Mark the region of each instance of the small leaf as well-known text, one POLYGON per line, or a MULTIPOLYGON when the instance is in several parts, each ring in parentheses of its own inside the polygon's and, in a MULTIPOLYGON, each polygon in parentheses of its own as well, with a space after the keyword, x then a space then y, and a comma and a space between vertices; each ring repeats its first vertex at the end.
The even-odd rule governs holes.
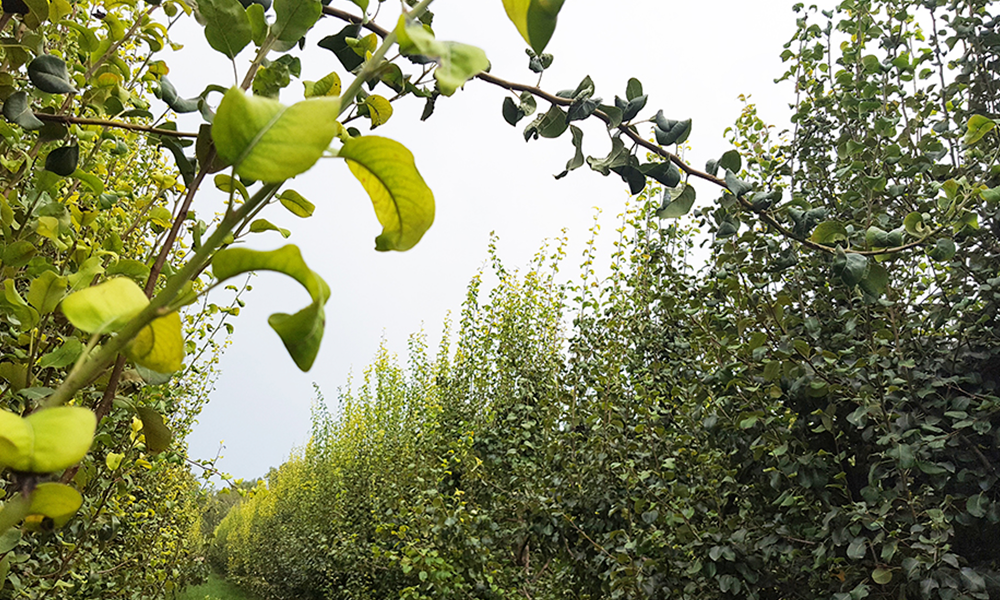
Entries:
POLYGON ((308 371, 314 362, 322 340, 325 323, 324 306, 330 294, 327 284, 305 264, 297 247, 289 245, 274 251, 261 252, 240 248, 228 248, 217 253, 212 262, 213 273, 220 282, 240 274, 260 270, 281 272, 294 278, 305 287, 313 301, 310 305, 293 315, 278 313, 271 315, 268 322, 278 334, 297 366, 303 371, 308 371))
POLYGON ((891 582, 892 578, 892 572, 889 570, 881 567, 875 569, 872 573, 872 578, 877 584, 881 585, 885 585, 891 582))
POLYGON ((31 494, 31 499, 28 515, 39 515, 52 519, 53 525, 57 528, 64 526, 76 513, 82 504, 83 500, 81 494, 69 485, 52 482, 45 482, 37 485, 31 494))
POLYGON ((117 331, 146 307, 150 301, 135 282, 128 278, 120 277, 111 279, 100 284, 75 292, 62 301, 62 311, 72 324, 83 331, 90 333, 107 333, 117 331))
POLYGON ((848 546, 847 553, 848 557, 857 560, 861 559, 865 556, 866 548, 865 539, 861 537, 855 537, 848 546))
POLYGON ((718 161, 718 166, 726 169, 737 175, 742 170, 742 160, 737 150, 729 150, 723 154, 721 158, 718 161))
POLYGON ((563 4, 563 0, 503 0, 504 7, 509 18, 536 55, 541 55, 555 30, 558 14, 563 4))
POLYGON ((249 96, 236 87, 228 91, 220 104, 212 128, 212 137, 219 155, 235 167, 238 175, 258 181, 280 182, 306 171, 320 158, 338 131, 339 99, 329 97, 309 99, 287 107, 273 100, 249 96))
POLYGON ((173 437, 172 433, 165 424, 162 416, 155 410, 145 407, 138 407, 136 410, 143 424, 142 431, 145 438, 146 446, 148 450, 155 454, 163 451, 169 448, 173 437))
POLYGON ((232 59, 236 57, 244 47, 250 43, 253 33, 247 11, 238 0, 198 0, 197 8, 205 22, 205 36, 211 47, 232 59))
POLYGON ((810 238, 812 241, 821 244, 833 244, 839 241, 846 241, 848 238, 848 232, 845 226, 836 221, 827 221, 818 225, 813 232, 810 238))
POLYGON ((373 94, 365 98, 363 105, 367 108, 372 128, 372 130, 387 122, 394 112, 391 104, 386 98, 373 94))
POLYGON ((332 72, 315 82, 307 81, 303 82, 305 87, 304 96, 308 98, 326 96, 339 96, 341 92, 342 86, 341 80, 337 72, 332 72))
POLYGON ((35 130, 43 127, 44 123, 35 116, 30 107, 27 93, 22 91, 14 93, 5 100, 3 106, 3 115, 9 121, 18 125, 26 130, 35 130))
POLYGON ((997 123, 993 120, 985 116, 977 114, 972 116, 967 123, 967 131, 963 140, 965 145, 971 145, 976 143, 996 127, 997 123))
POLYGON ((54 368, 59 369, 64 368, 74 363, 80 356, 83 352, 84 348, 83 344, 76 338, 68 338, 62 345, 40 357, 37 363, 38 368, 54 368))
POLYGON ((686 184, 680 195, 660 208, 656 213, 659 218, 679 218, 689 213, 696 199, 696 192, 693 186, 686 184))
POLYGON ((665 118, 661 109, 655 117, 654 132, 658 143, 665 146, 684 143, 690 135, 692 127, 692 123, 691 119, 680 121, 670 120, 665 118))
POLYGON ((112 453, 107 454, 105 458, 105 463, 108 469, 112 471, 116 471, 120 467, 122 462, 124 458, 124 454, 120 453, 112 453))
POLYGON ((635 78, 630 78, 627 83, 626 92, 626 100, 631 101, 642 96, 643 96, 643 87, 640 81, 635 78))
POLYGON ((391 250, 406 251, 416 244, 434 221, 434 200, 433 195, 416 168, 412 154, 402 145, 392 140, 375 136, 364 136, 349 139, 340 150, 339 156, 347 160, 349 168, 371 197, 379 221, 383 227, 383 231, 376 239, 376 250, 382 251, 391 250))
POLYGON ((291 234, 289 230, 278 227, 266 219, 255 219, 250 225, 250 231, 253 233, 257 233, 269 231, 275 231, 280 233, 282 237, 287 239, 291 234))
POLYGON ((730 171, 727 171, 725 178, 727 189, 738 198, 752 190, 752 186, 748 183, 740 179, 730 171))
POLYGON ((297 192, 293 190, 285 190, 278 198, 281 204, 287 209, 295 215, 301 218, 306 218, 311 216, 315 209, 315 205, 306 199, 297 192))
POLYGON ((52 55, 41 55, 32 60, 28 67, 28 76, 32 83, 39 89, 45 92, 55 94, 77 93, 76 89, 70 82, 65 62, 61 59, 52 55))
POLYGON ((128 358, 138 365, 156 372, 164 374, 172 373, 181 369, 183 365, 184 351, 184 341, 180 315, 175 311, 154 320, 140 331, 129 343, 123 352, 128 358))
POLYGON ((525 115, 511 97, 505 97, 502 106, 502 114, 506 122, 512 126, 516 126, 517 124, 525 115))
POLYGON ((52 150, 47 156, 45 162, 45 169, 51 172, 64 177, 72 175, 77 169, 79 158, 79 145, 73 144, 52 150))

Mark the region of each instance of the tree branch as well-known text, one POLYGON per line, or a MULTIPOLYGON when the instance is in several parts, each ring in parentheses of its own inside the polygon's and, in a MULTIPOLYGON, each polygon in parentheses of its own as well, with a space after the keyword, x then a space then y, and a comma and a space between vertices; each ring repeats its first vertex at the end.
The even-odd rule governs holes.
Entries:
POLYGON ((69 115, 57 115, 38 112, 33 113, 39 120, 64 124, 93 125, 124 129, 143 133, 159 135, 167 137, 184 138, 198 138, 198 133, 183 132, 136 124, 100 119, 96 119, 77 117, 69 115))

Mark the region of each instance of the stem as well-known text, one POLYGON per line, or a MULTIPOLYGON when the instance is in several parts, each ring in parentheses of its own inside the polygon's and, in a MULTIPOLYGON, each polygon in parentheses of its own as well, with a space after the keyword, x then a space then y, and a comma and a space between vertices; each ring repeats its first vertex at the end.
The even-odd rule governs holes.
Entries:
POLYGON ((114 361, 118 355, 137 334, 151 322, 169 312, 167 306, 182 289, 186 282, 195 278, 210 261, 213 254, 221 247, 233 228, 258 206, 269 201, 282 183, 266 183, 248 202, 237 211, 225 217, 209 239, 201 246, 195 254, 176 274, 167 281, 161 292, 151 299, 149 305, 103 345, 96 355, 91 358, 68 376, 54 393, 43 401, 43 406, 48 407, 63 405, 94 376, 114 361))

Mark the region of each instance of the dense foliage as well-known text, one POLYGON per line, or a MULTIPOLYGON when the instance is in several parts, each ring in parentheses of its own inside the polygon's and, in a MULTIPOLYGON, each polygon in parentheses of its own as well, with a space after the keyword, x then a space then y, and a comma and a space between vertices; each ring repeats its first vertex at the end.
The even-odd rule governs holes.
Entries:
POLYGON ((220 523, 211 559, 236 579, 268 598, 832 598, 994 598, 1000 596, 1000 489, 1000 366, 996 288, 1000 283, 997 55, 1000 46, 989 2, 846 1, 825 13, 799 5, 799 30, 784 55, 798 92, 792 133, 777 137, 749 105, 730 133, 735 150, 708 165, 706 176, 724 178, 726 190, 717 202, 694 211, 692 225, 708 235, 709 267, 695 270, 699 233, 656 217, 683 214, 691 205, 683 190, 648 189, 626 214, 608 278, 596 281, 592 249, 576 282, 558 286, 559 247, 540 257, 524 275, 507 270, 491 251, 495 287, 484 298, 482 277, 474 278, 461 316, 453 355, 446 342, 432 359, 417 336, 405 370, 383 351, 357 386, 342 389, 336 410, 318 409, 311 443, 220 523))

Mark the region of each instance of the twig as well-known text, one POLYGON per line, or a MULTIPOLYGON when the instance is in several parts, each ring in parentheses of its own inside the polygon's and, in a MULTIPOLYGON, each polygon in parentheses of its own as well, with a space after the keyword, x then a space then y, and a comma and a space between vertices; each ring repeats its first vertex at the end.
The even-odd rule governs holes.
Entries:
POLYGON ((136 124, 108 120, 77 117, 66 115, 57 115, 38 112, 33 113, 39 120, 60 123, 66 125, 72 124, 87 125, 94 125, 124 129, 139 132, 177 138, 198 138, 198 133, 183 132, 136 124))

